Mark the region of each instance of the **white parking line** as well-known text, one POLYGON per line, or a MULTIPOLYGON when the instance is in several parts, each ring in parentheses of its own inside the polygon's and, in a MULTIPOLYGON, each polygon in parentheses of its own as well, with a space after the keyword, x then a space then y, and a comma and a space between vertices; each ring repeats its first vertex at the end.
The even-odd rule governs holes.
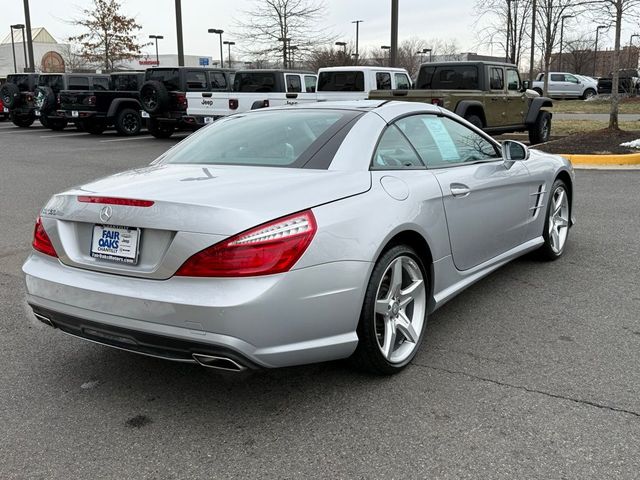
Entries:
POLYGON ((89 135, 85 132, 80 132, 68 133, 58 132, 60 133, 50 135, 42 136, 39 137, 45 139, 50 138, 57 138, 75 136, 85 136, 89 135))
POLYGON ((47 130, 43 128, 28 128, 24 129, 17 127, 16 130, 12 130, 1 132, 0 131, 0 135, 15 134, 36 133, 42 133, 47 130))
POLYGON ((151 138, 149 135, 143 135, 139 136, 121 138, 117 138, 104 140, 100 140, 100 143, 119 142, 126 141, 143 140, 151 138))

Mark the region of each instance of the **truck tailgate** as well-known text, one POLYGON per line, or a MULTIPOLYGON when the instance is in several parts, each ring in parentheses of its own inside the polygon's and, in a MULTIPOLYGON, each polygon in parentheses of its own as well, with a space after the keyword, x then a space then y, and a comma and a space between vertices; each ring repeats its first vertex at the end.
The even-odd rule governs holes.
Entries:
POLYGON ((229 108, 229 104, 230 92, 188 92, 186 95, 188 104, 187 115, 195 115, 209 117, 215 117, 226 116, 236 112, 229 108))

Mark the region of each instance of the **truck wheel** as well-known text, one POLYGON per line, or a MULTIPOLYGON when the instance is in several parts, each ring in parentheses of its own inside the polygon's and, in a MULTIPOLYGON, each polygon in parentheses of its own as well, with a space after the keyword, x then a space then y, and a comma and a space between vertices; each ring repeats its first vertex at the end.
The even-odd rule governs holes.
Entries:
POLYGON ((95 135, 101 135, 106 128, 106 124, 104 122, 95 120, 87 120, 83 122, 84 130, 88 133, 95 135))
POLYGON ((169 105, 169 94, 163 83, 153 80, 151 80, 144 83, 140 91, 140 100, 143 107, 148 113, 155 114, 167 109, 169 105))
POLYGON ((590 89, 590 88, 585 90, 582 96, 582 99, 585 100, 593 97, 597 95, 597 93, 594 89, 590 89))
POLYGON ((38 118, 39 121, 41 125, 45 128, 50 128, 50 124, 49 120, 47 116, 41 114, 38 118))
POLYGON ((52 130, 57 131, 61 131, 65 129, 68 123, 66 119, 53 119, 48 121, 49 125, 47 126, 52 130))
POLYGON ((473 125, 478 128, 482 129, 484 126, 484 124, 482 120, 479 116, 471 114, 472 115, 469 115, 465 116, 465 120, 466 120, 473 125))
POLYGON ((10 109, 15 108, 19 105, 20 101, 20 93, 19 89, 16 84, 10 83, 6 83, 0 87, 0 96, 5 107, 10 108, 10 109))
POLYGON ((17 126, 22 128, 26 128, 31 126, 34 122, 36 117, 32 114, 24 116, 12 115, 11 118, 12 122, 17 126))
POLYGON ((118 112, 115 121, 115 127, 118 133, 125 136, 133 136, 139 134, 142 124, 142 120, 139 112, 130 108, 124 108, 118 112))
POLYGON ((151 119, 148 123, 148 130, 155 138, 164 139, 170 138, 174 132, 175 129, 173 125, 163 124, 155 120, 151 119))
POLYGON ((544 143, 549 141, 551 129, 551 114, 547 111, 539 111, 536 121, 529 129, 529 141, 531 145, 535 145, 540 143, 544 143))

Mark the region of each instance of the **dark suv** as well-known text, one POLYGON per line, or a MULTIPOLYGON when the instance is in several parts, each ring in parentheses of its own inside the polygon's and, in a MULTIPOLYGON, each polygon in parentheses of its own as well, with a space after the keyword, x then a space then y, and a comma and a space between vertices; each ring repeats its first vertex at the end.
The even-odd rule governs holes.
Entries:
POLYGON ((59 93, 64 90, 73 90, 77 91, 86 90, 109 90, 109 75, 102 74, 62 73, 56 73, 54 74, 41 74, 39 77, 37 87, 35 91, 35 116, 39 117, 42 125, 53 130, 62 130, 66 127, 68 122, 66 118, 58 113, 59 99, 59 93))
POLYGON ((110 75, 108 90, 96 89, 91 89, 79 91, 69 90, 62 91, 59 96, 60 108, 57 113, 68 121, 72 121, 90 134, 101 134, 107 127, 114 125, 116 130, 119 134, 129 136, 138 134, 142 126, 141 107, 139 100, 139 90, 144 80, 145 72, 117 72, 110 75))
POLYGON ((0 88, 0 95, 3 105, 3 113, 8 114, 11 121, 17 126, 25 128, 31 126, 35 120, 34 90, 36 89, 39 75, 34 73, 24 73, 20 74, 12 74, 8 75, 6 81, 0 88))
POLYGON ((174 68, 153 68, 146 71, 145 82, 140 91, 140 100, 144 111, 142 116, 148 118, 148 128, 151 134, 157 138, 169 138, 176 129, 184 129, 195 130, 200 126, 196 118, 187 114, 188 103, 186 93, 194 89, 200 92, 209 92, 232 91, 234 71, 223 69, 213 69, 193 67, 176 67, 174 68))

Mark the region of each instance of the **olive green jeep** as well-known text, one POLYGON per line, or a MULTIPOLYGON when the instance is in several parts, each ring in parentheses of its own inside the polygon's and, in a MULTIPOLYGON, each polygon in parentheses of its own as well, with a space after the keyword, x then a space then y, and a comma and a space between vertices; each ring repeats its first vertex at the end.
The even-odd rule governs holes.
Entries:
POLYGON ((527 82, 522 82, 516 66, 512 64, 481 61, 470 62, 438 62, 422 64, 413 90, 375 90, 370 93, 369 98, 423 102, 440 106, 454 112, 488 133, 497 134, 528 131, 530 144, 536 144, 548 141, 550 137, 552 113, 543 109, 552 107, 551 99, 539 96, 536 92, 527 89, 527 82))

